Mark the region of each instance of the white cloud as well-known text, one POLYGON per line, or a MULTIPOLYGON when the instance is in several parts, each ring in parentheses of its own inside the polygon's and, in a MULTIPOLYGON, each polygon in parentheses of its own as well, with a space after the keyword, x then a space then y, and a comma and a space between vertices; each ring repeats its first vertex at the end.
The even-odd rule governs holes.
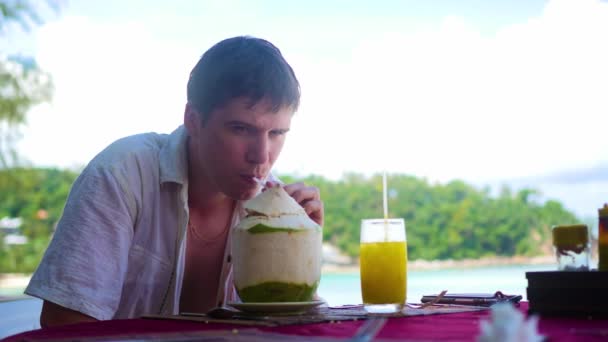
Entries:
POLYGON ((288 146, 293 152, 286 166, 301 164, 308 171, 338 176, 345 171, 375 172, 387 168, 392 171, 413 173, 442 181, 453 178, 478 179, 521 177, 566 167, 589 165, 608 157, 608 142, 605 138, 608 104, 605 100, 608 78, 608 49, 604 42, 608 32, 608 4, 597 1, 563 1, 550 1, 540 17, 502 29, 495 35, 487 37, 458 17, 447 17, 440 26, 412 32, 379 33, 372 40, 362 41, 349 60, 342 64, 310 65, 298 71, 304 76, 303 88, 309 95, 300 115, 312 117, 306 131, 314 130, 316 134, 304 133, 288 146), (312 137, 319 142, 318 153, 303 141, 312 137))
POLYGON ((24 131, 25 138, 21 148, 22 152, 37 164, 66 166, 83 165, 108 144, 119 137, 148 131, 169 132, 182 121, 182 109, 185 102, 185 86, 190 67, 195 64, 197 54, 192 50, 156 42, 141 25, 130 23, 107 25, 95 24, 84 17, 69 17, 61 21, 44 27, 38 34, 39 45, 37 58, 42 67, 53 75, 56 90, 52 104, 36 108, 30 115, 30 123, 24 131))
MULTIPOLYGON (((349 171, 369 173, 387 169, 391 172, 405 172, 440 180, 463 178, 470 180, 519 177, 608 159, 608 142, 605 138, 608 106, 604 95, 608 79, 608 49, 604 41, 608 33, 608 3, 591 0, 552 0, 540 16, 504 28, 489 37, 460 17, 446 17, 440 25, 420 27, 401 32, 371 31, 361 35, 359 42, 345 47, 351 54, 330 55, 322 51, 307 51, 301 46, 331 46, 328 36, 304 34, 305 23, 288 27, 309 40, 288 42, 289 30, 283 26, 273 34, 269 23, 265 23, 263 36, 278 44, 299 75, 303 90, 302 107, 297 115, 284 152, 277 165, 280 171, 306 173, 313 172, 335 177, 349 171)), ((169 132, 181 122, 187 74, 199 55, 200 41, 190 43, 191 48, 158 40, 142 23, 98 24, 86 18, 69 17, 43 29, 38 40, 39 61, 55 78, 57 91, 52 106, 42 106, 30 115, 31 124, 25 132, 21 151, 39 164, 62 166, 85 163, 110 142, 123 135, 149 131, 169 132)), ((206 43, 215 34, 203 36, 206 43)), ((227 28, 218 27, 217 32, 226 32, 227 28)))

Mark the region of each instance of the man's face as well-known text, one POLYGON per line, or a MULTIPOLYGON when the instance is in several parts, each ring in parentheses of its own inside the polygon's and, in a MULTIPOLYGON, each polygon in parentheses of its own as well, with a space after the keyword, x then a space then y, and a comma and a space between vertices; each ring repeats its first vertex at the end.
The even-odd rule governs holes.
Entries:
POLYGON ((237 98, 212 112, 205 123, 201 123, 200 114, 195 125, 187 125, 191 140, 189 153, 191 177, 202 177, 202 183, 215 188, 208 190, 219 191, 232 198, 242 200, 252 198, 257 192, 259 187, 254 178, 266 179, 283 146, 286 134, 290 128, 293 112, 291 108, 281 108, 277 112, 273 112, 268 102, 263 100, 252 106, 250 100, 243 98, 237 98))

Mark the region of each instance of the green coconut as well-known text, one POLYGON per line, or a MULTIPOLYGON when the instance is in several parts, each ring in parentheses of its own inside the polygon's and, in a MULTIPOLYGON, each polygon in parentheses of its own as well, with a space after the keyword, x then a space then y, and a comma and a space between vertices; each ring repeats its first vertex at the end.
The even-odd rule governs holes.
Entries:
POLYGON ((232 248, 235 286, 240 297, 244 302, 299 302, 312 300, 320 281, 322 252, 322 228, 310 219, 303 208, 281 187, 272 187, 246 203, 244 207, 248 214, 238 225, 233 235, 232 248))

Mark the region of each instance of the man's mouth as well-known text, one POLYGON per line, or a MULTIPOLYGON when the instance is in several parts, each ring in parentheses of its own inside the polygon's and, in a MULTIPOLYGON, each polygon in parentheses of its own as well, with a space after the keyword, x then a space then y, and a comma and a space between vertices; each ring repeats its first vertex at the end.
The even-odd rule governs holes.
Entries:
POLYGON ((265 181, 263 176, 259 175, 251 174, 241 174, 241 178, 246 182, 250 184, 255 185, 264 186, 265 181))

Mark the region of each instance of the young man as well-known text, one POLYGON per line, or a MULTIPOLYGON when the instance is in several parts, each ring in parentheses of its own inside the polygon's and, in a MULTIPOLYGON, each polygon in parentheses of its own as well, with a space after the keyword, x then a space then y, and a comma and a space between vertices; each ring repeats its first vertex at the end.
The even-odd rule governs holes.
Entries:
MULTIPOLYGON (((184 124, 169 135, 143 134, 120 139, 112 144, 93 159, 74 183, 53 239, 25 292, 44 300, 41 316, 42 327, 90 320, 135 317, 147 314, 176 314, 180 312, 204 312, 235 298, 231 277, 230 232, 243 215, 242 202, 255 196, 261 190, 256 178, 275 183, 270 171, 281 150, 294 113, 299 106, 300 90, 296 76, 277 48, 267 41, 250 37, 236 37, 219 42, 205 53, 192 71, 188 82, 184 124)), ((301 204, 312 219, 323 225, 323 208, 318 189, 298 183, 284 186, 285 190, 301 204)))

